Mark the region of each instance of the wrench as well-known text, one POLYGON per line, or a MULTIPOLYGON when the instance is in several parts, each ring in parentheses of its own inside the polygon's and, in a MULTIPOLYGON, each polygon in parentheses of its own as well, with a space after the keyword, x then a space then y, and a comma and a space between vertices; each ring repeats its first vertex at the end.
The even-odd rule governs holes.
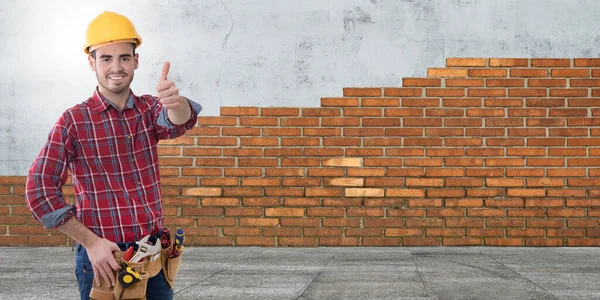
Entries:
POLYGON ((149 244, 148 239, 152 236, 148 235, 135 243, 138 244, 138 250, 134 256, 129 262, 133 262, 135 263, 140 261, 144 258, 148 256, 154 255, 160 252, 161 248, 161 243, 157 242, 156 241, 154 245, 149 244))

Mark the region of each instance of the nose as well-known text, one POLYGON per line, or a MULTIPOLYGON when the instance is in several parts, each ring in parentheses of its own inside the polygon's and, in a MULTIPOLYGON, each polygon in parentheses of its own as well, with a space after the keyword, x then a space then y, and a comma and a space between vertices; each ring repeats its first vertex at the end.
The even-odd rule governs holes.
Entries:
POLYGON ((114 71, 119 72, 124 70, 124 68, 120 59, 115 59, 112 64, 111 67, 114 71))

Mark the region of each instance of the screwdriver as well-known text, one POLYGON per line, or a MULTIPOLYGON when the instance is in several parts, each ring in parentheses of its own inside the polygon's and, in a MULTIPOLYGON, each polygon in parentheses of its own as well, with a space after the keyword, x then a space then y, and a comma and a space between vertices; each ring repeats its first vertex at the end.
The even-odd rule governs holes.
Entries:
POLYGON ((171 244, 171 239, 169 230, 166 226, 162 229, 162 233, 160 239, 162 248, 164 249, 168 248, 171 244))
POLYGON ((133 250, 133 246, 130 246, 127 250, 123 256, 124 261, 128 262, 131 258, 131 257, 133 250))
POLYGON ((173 245, 173 249, 169 256, 170 257, 176 257, 180 255, 184 247, 183 245, 184 241, 184 233, 183 229, 179 228, 178 228, 175 235, 175 240, 173 245))

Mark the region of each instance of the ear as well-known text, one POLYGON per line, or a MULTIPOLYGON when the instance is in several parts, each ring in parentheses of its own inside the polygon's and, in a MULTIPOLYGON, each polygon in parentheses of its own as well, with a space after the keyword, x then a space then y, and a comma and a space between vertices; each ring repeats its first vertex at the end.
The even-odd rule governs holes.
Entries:
POLYGON ((95 63, 95 59, 91 56, 93 55, 88 55, 88 59, 90 68, 92 71, 96 71, 95 63))
POLYGON ((139 55, 140 54, 136 53, 134 55, 134 70, 137 70, 139 63, 139 55))

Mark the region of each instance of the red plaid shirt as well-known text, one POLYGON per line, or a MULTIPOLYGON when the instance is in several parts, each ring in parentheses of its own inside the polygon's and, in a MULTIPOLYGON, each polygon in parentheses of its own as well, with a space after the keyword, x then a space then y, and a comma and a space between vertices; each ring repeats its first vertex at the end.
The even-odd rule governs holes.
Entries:
POLYGON ((132 93, 125 108, 120 111, 113 106, 96 90, 91 98, 65 111, 49 133, 48 140, 31 166, 26 185, 26 199, 34 217, 48 228, 56 227, 76 213, 78 219, 87 227, 99 236, 114 242, 131 242, 136 241, 162 227, 163 215, 157 147, 159 140, 179 137, 195 125, 201 106, 191 101, 192 115, 187 123, 176 126, 166 119, 166 111, 156 97, 145 95, 138 97, 132 93), (70 171, 77 201, 76 208, 66 202, 61 189, 68 177, 70 171))

